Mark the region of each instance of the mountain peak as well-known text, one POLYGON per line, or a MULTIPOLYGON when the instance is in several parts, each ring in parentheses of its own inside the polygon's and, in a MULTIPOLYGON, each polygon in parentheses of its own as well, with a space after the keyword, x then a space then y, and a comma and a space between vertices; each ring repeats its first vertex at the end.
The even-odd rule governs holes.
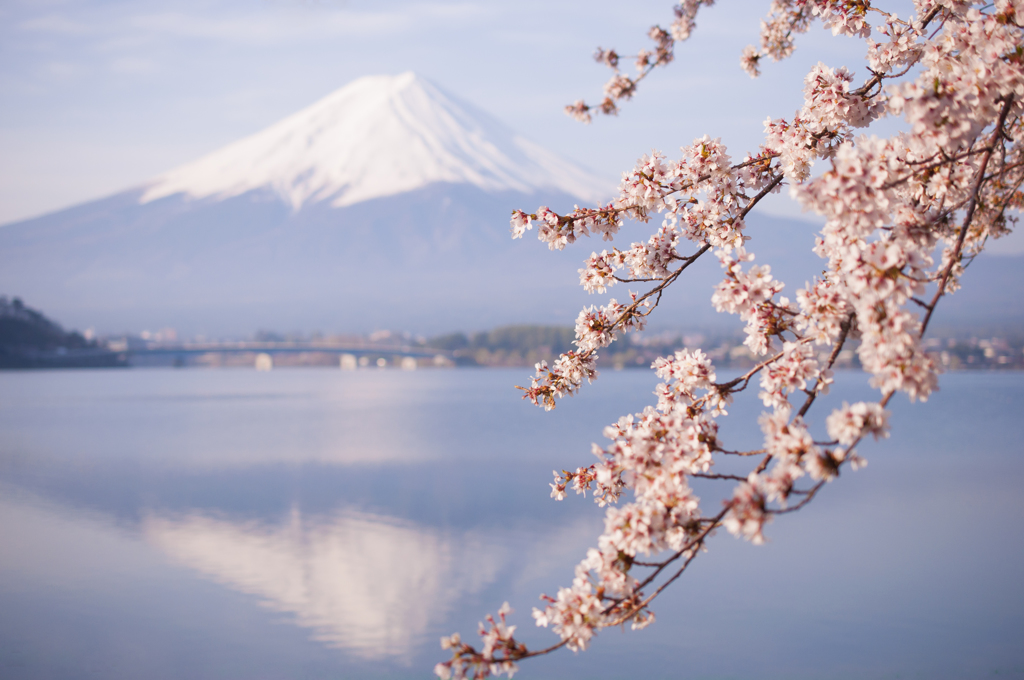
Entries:
POLYGON ((310 106, 257 133, 156 178, 140 198, 143 203, 180 193, 192 198, 224 199, 257 190, 270 190, 296 210, 309 203, 327 201, 336 208, 368 200, 419 189, 433 183, 470 184, 489 192, 509 191, 526 192, 558 190, 590 202, 609 199, 612 185, 522 138, 488 114, 448 94, 428 80, 410 71, 396 76, 378 75, 359 78, 310 106))

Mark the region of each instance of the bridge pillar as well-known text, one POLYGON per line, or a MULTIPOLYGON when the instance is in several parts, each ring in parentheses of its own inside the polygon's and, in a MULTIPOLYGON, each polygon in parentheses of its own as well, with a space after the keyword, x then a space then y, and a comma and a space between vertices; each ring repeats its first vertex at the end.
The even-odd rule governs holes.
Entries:
POLYGON ((269 371, 273 369, 273 360, 271 355, 267 353, 260 353, 256 355, 255 364, 256 371, 269 371))
POLYGON ((340 366, 341 370, 356 370, 358 365, 357 357, 354 354, 340 354, 340 366))

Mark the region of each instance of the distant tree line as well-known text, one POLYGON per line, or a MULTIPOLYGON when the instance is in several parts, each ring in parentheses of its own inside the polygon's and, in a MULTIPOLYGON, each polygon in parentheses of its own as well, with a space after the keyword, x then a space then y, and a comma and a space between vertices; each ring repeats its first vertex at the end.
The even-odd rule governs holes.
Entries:
POLYGON ((47 318, 40 312, 28 307, 18 298, 9 299, 5 296, 0 296, 0 369, 79 368, 99 368, 122 367, 128 364, 127 354, 111 350, 77 332, 67 332, 57 323, 47 318))
MULTIPOLYGON (((504 366, 530 366, 542 360, 551 361, 559 355, 572 349, 576 330, 570 327, 537 325, 511 325, 468 334, 461 332, 451 333, 427 339, 425 345, 432 348, 452 351, 457 363, 461 365, 504 366)), ((658 341, 637 341, 627 335, 619 341, 616 347, 599 358, 598 365, 619 368, 635 366, 648 367, 661 350, 685 346, 681 336, 668 337, 658 341)))
POLYGON ((60 325, 46 317, 40 312, 28 307, 17 297, 9 299, 5 296, 0 296, 0 347, 11 349, 56 350, 63 348, 69 350, 91 348, 96 346, 96 342, 88 340, 78 332, 66 332, 60 325))
POLYGON ((533 350, 544 350, 558 354, 570 349, 575 338, 574 329, 567 327, 532 325, 514 325, 500 327, 487 331, 476 332, 470 335, 460 332, 452 333, 429 339, 426 344, 434 348, 455 351, 486 349, 492 351, 503 350, 509 352, 527 352, 533 350))
MULTIPOLYGON (((488 366, 531 366, 541 360, 551 361, 560 354, 572 348, 575 332, 571 327, 532 325, 512 325, 469 334, 461 332, 451 333, 427 339, 422 343, 428 347, 452 351, 458 364, 488 366)), ((748 368, 756 364, 756 358, 743 343, 743 336, 737 333, 693 334, 664 332, 654 335, 626 335, 599 356, 598 365, 607 368, 649 367, 658 356, 665 356, 679 349, 703 346, 708 356, 722 367, 738 369, 748 368)), ((924 344, 924 349, 947 370, 978 369, 1024 369, 1024 332, 1014 331, 986 338, 970 337, 931 339, 924 344)), ((861 366, 853 348, 836 356, 834 363, 836 368, 852 369, 861 366)))

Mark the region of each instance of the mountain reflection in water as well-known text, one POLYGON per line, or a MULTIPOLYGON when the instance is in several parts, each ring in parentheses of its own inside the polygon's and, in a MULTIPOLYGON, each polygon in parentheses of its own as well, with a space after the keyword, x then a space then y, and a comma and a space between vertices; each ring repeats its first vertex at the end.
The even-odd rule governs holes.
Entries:
POLYGON ((478 532, 451 533, 381 516, 343 512, 325 516, 305 515, 295 507, 282 522, 275 524, 233 521, 196 513, 177 517, 152 514, 142 521, 143 536, 173 559, 237 591, 257 596, 269 609, 293 614, 295 624, 313 630, 314 639, 370 659, 390 656, 407 657, 434 623, 445 618, 459 600, 476 592, 496 578, 506 552, 494 539, 478 532))
MULTIPOLYGON (((604 425, 653 401, 654 376, 645 371, 610 373, 550 414, 528 407, 509 386, 522 379, 521 371, 296 371, 109 371, 0 374, 0 679, 230 680, 426 678, 443 655, 437 639, 457 631, 472 641, 478 621, 507 599, 515 610, 510 622, 532 648, 552 644, 558 637, 534 626, 529 613, 540 595, 572 582, 573 568, 599 534, 604 514, 590 499, 573 496, 558 504, 548 498, 552 467, 587 465, 604 425)), ((534 680, 652 678, 795 680, 924 677, 937 680, 1024 676, 1023 515, 1024 375, 982 373, 943 375, 942 391, 918 406, 894 399, 892 438, 859 447, 871 465, 826 487, 813 506, 770 524, 765 546, 752 546, 721 532, 687 574, 658 598, 656 623, 641 632, 606 630, 585 654, 559 653, 523 664, 522 677, 534 680)), ((738 448, 759 446, 757 395, 731 405, 723 436, 738 448)), ((860 375, 840 373, 830 396, 834 403, 876 398, 860 375)), ((695 486, 707 508, 720 507, 709 485, 695 486)))

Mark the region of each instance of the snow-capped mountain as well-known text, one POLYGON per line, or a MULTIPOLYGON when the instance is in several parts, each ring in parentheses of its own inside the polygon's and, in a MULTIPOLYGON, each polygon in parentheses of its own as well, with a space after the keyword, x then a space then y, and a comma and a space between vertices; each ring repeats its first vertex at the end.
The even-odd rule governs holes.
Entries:
POLYGON ((485 113, 442 92, 437 86, 409 71, 398 76, 370 76, 359 79, 305 109, 260 132, 162 176, 144 192, 142 203, 181 193, 193 198, 229 198, 268 187, 296 210, 312 202, 327 201, 333 207, 344 207, 368 200, 412 191, 437 183, 466 184, 489 192, 512 191, 524 193, 558 190, 587 201, 608 199, 609 184, 521 137, 485 113))
POLYGON ((266 129, 120 194, 0 228, 0 294, 17 295, 72 327, 113 331, 172 326, 185 333, 246 334, 257 329, 359 331, 382 327, 430 332, 515 321, 555 321, 575 307, 550 291, 573 288, 578 257, 551 257, 541 244, 510 241, 507 220, 512 209, 548 204, 558 209, 610 199, 616 183, 586 171, 517 135, 500 121, 413 73, 362 78, 266 129))
MULTIPOLYGON (((571 323, 582 306, 604 301, 587 295, 579 288, 577 270, 590 252, 608 245, 584 240, 563 252, 551 252, 535 239, 509 239, 509 212, 545 205, 562 211, 612 198, 615 183, 592 174, 522 138, 494 118, 413 74, 362 78, 272 126, 130 190, 35 219, 0 227, 0 294, 19 297, 68 327, 113 332, 174 327, 184 335, 247 335, 257 330, 365 332, 379 327, 428 333, 483 329, 506 323, 571 323)), ((1024 313, 1016 299, 1022 269, 1019 257, 977 261, 942 318, 967 323, 1022 322, 1024 313), (973 276, 995 278, 990 286, 970 286, 973 276)), ((811 251, 817 227, 809 222, 758 217, 750 220, 751 249, 795 290, 820 271, 822 264, 811 251)), ((714 313, 708 300, 721 274, 716 260, 707 256, 690 269, 685 289, 679 285, 666 295, 654 323, 675 328, 729 324, 736 320, 714 313)), ((625 228, 618 240, 622 246, 651 235, 650 225, 625 228)), ((613 289, 612 296, 623 299, 627 290, 613 289)))

